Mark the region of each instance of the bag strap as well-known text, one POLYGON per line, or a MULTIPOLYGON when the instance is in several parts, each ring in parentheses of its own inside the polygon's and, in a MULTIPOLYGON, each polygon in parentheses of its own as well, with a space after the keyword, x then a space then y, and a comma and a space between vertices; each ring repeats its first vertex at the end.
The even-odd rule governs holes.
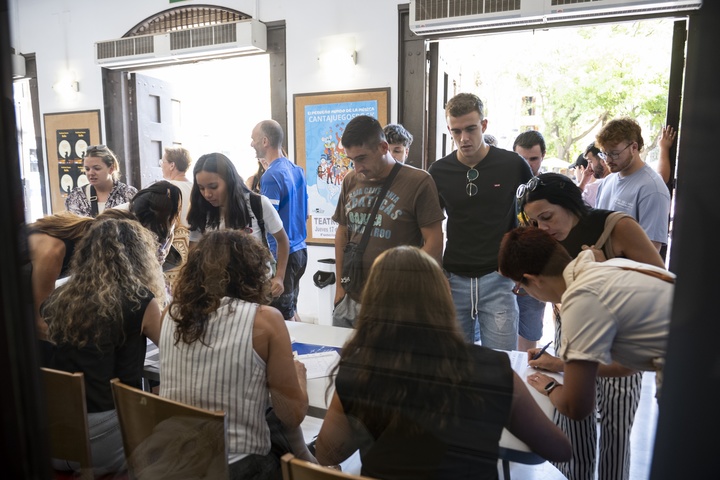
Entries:
POLYGON ((265 224, 263 217, 262 199, 260 195, 253 192, 249 192, 249 197, 251 209, 260 229, 262 239, 265 246, 269 247, 266 235, 265 224))
POLYGON ((619 269, 634 271, 645 274, 664 281, 673 284, 675 283, 675 279, 671 276, 665 273, 653 270, 631 267, 618 267, 619 269))
POLYGON ((359 249, 364 252, 365 247, 369 241, 370 232, 381 203, 384 199, 390 186, 394 180, 402 165, 401 163, 396 161, 395 165, 386 179, 378 196, 366 223, 362 238, 358 246, 359 249))
POLYGON ((95 188, 90 184, 88 184, 85 189, 86 196, 91 208, 91 215, 94 219, 98 214, 98 209, 97 194, 95 188))
POLYGON ((594 247, 598 249, 603 251, 607 259, 614 258, 614 255, 612 251, 608 252, 603 247, 609 239, 618 221, 626 217, 631 217, 627 214, 622 212, 611 212, 606 219, 604 229, 600 237, 595 241, 594 247))

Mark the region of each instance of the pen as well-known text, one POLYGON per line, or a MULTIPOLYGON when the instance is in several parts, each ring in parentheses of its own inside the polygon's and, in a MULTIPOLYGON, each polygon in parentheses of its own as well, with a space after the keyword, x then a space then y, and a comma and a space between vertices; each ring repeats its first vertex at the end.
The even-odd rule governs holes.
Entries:
POLYGON ((531 360, 535 360, 539 359, 542 355, 552 343, 552 341, 551 341, 545 345, 542 349, 531 358, 531 360))

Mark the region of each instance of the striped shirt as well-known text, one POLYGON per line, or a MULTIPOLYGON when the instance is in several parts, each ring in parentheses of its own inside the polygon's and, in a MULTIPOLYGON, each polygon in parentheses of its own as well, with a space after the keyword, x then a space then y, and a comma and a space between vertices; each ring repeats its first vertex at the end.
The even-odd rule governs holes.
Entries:
POLYGON ((208 410, 226 412, 228 427, 228 450, 231 455, 231 462, 247 454, 267 455, 270 449, 270 433, 265 417, 266 410, 270 405, 266 374, 266 364, 254 350, 252 341, 254 320, 258 305, 232 298, 224 297, 217 311, 212 314, 208 320, 203 341, 196 341, 189 345, 181 341, 175 344, 175 322, 168 316, 163 320, 160 341, 160 396, 208 410))

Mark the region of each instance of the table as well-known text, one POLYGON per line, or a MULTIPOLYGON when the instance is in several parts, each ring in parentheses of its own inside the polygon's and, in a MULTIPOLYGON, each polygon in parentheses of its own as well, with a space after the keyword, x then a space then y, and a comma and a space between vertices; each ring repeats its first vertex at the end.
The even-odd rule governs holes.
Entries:
MULTIPOLYGON (((342 347, 351 336, 354 330, 346 328, 312 324, 302 322, 286 321, 287 328, 293 341, 309 344, 337 347, 342 347)), ((509 462, 514 462, 532 465, 542 464, 546 460, 530 450, 528 446, 504 428, 499 444, 499 455, 503 464, 504 479, 510 479, 509 462)), ((331 377, 310 379, 306 382, 309 404, 307 415, 318 418, 324 418, 334 390, 331 377)), ((157 347, 148 340, 145 369, 145 378, 159 383, 159 353, 157 347)), ((524 381, 533 369, 527 366, 527 352, 508 351, 512 367, 524 381)), ((528 385, 531 394, 546 415, 552 419, 554 408, 548 397, 538 392, 528 385)), ((561 375, 549 374, 557 379, 562 379, 561 375)))

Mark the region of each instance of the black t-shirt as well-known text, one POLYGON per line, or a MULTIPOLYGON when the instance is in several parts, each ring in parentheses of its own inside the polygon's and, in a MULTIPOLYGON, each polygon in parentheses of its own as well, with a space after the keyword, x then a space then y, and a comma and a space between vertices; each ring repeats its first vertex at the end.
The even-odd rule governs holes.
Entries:
POLYGON ((149 291, 147 296, 141 299, 140 307, 133 311, 130 304, 123 305, 123 326, 124 338, 107 338, 99 345, 90 342, 81 349, 67 344, 59 344, 50 363, 50 368, 72 373, 83 372, 84 376, 88 413, 102 412, 115 409, 110 383, 113 378, 119 378, 123 383, 141 389, 141 381, 144 365, 147 341, 141 330, 144 313, 153 296, 149 291))
MULTIPOLYGON (((475 365, 474 378, 464 379, 460 385, 453 385, 446 379, 428 376, 429 368, 414 364, 412 372, 400 372, 390 369, 373 368, 374 377, 366 388, 357 387, 355 380, 364 370, 353 363, 352 358, 342 362, 336 380, 336 389, 345 413, 359 436, 367 439, 361 450, 362 474, 374 478, 393 479, 472 479, 497 478, 498 445, 502 430, 508 420, 513 391, 513 376, 507 354, 476 345, 466 345, 470 361, 475 365), (378 392, 389 391, 404 392, 404 398, 396 403, 392 411, 399 413, 401 420, 397 427, 391 427, 388 420, 377 412, 378 392), (447 408, 448 413, 433 417, 441 408, 427 385, 439 386, 444 392, 449 392, 452 404, 447 408), (372 424, 364 425, 358 420, 358 411, 374 412, 372 424)), ((438 359, 428 354, 426 366, 437 363, 438 359)))
POLYGON ((467 194, 466 189, 468 183, 467 174, 469 168, 458 160, 456 151, 432 164, 429 171, 436 184, 441 205, 447 212, 447 241, 444 253, 443 265, 446 271, 467 277, 479 277, 497 270, 499 247, 503 235, 517 225, 516 202, 517 187, 532 178, 532 171, 526 161, 516 153, 491 146, 485 158, 474 167, 478 172, 478 178, 473 182, 478 188, 478 193, 472 197, 467 194))

